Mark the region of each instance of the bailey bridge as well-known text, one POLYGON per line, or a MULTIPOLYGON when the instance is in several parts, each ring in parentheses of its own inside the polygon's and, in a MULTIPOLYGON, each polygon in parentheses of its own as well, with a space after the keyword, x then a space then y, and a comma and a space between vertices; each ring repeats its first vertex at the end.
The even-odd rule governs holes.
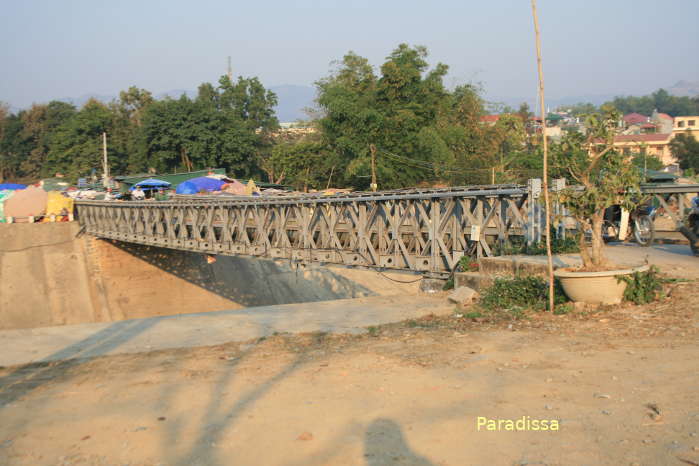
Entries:
MULTIPOLYGON (((371 193, 290 195, 249 197, 181 196, 169 201, 77 201, 76 207, 79 220, 87 233, 102 238, 209 254, 246 255, 306 262, 316 262, 417 271, 439 275, 453 270, 461 257, 468 254, 477 257, 493 255, 493 244, 504 244, 513 236, 525 237, 529 243, 541 240, 543 217, 539 199, 541 180, 530 180, 528 185, 501 185, 432 189, 412 189, 371 193)), ((644 190, 656 196, 665 207, 672 196, 683 206, 684 193, 699 191, 699 186, 658 185, 644 190)))

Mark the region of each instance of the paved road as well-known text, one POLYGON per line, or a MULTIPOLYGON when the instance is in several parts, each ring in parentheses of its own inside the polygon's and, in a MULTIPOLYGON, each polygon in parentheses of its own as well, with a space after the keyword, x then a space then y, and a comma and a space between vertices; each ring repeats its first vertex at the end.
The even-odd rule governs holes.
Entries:
MULTIPOLYGON (((694 257, 689 246, 680 244, 661 244, 650 247, 641 247, 633 243, 610 243, 605 246, 605 253, 611 263, 624 267, 641 265, 647 262, 660 268, 662 272, 674 277, 680 278, 699 279, 699 257, 694 257)), ((554 267, 574 267, 583 264, 578 254, 562 254, 555 256, 554 267)), ((546 256, 512 256, 529 262, 546 263, 546 256)))
POLYGON ((443 297, 404 295, 387 297, 376 297, 260 307, 235 310, 129 320, 110 323, 84 324, 42 328, 0 331, 0 366, 10 366, 35 362, 47 362, 128 353, 136 353, 175 348, 188 348, 221 344, 232 341, 244 341, 283 332, 296 333, 318 332, 339 333, 366 333, 366 327, 420 317, 425 315, 450 313, 453 309, 443 297))
POLYGON ((649 263, 657 266, 663 271, 673 276, 688 278, 699 278, 699 258, 693 255, 689 246, 681 244, 673 244, 655 245, 651 247, 641 247, 635 244, 629 243, 615 243, 608 245, 607 249, 610 260, 621 265, 634 265, 647 259, 649 263))

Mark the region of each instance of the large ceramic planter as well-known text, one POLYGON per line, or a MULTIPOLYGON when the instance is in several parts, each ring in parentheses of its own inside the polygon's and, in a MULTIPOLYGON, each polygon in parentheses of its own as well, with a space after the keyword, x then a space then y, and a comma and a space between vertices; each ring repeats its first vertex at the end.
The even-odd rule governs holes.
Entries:
POLYGON ((623 275, 631 275, 636 272, 646 272, 649 268, 648 264, 636 268, 597 272, 585 272, 558 270, 554 272, 555 277, 558 278, 566 294, 572 301, 593 304, 617 304, 621 302, 627 285, 626 282, 617 280, 617 277, 623 275))

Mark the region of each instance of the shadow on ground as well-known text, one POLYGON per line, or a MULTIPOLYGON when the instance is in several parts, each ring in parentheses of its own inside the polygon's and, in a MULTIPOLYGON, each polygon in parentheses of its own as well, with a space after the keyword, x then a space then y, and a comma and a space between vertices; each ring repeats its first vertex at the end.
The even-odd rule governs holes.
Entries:
POLYGON ((288 261, 276 261, 253 257, 218 255, 215 263, 208 265, 205 254, 109 240, 116 247, 158 268, 218 295, 247 307, 322 301, 363 297, 375 295, 371 290, 335 273, 330 269, 314 265, 306 266, 288 261))

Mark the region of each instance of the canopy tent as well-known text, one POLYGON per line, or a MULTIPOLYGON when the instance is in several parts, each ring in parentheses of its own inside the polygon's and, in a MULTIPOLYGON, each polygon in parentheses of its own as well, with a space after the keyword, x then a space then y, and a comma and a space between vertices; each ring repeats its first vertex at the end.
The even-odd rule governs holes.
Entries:
POLYGON ((27 185, 22 184, 10 183, 0 183, 0 190, 22 190, 27 188, 27 185))
POLYGON ((132 191, 137 187, 148 190, 156 189, 161 188, 167 188, 171 186, 171 183, 158 179, 150 178, 139 182, 133 185, 129 190, 132 191))
POLYGON ((48 195, 42 188, 31 186, 25 189, 16 191, 13 196, 4 202, 4 215, 7 217, 21 217, 40 216, 44 214, 46 210, 48 195))
POLYGON ((204 191, 210 192, 215 191, 220 191, 225 182, 219 179, 208 177, 198 177, 186 181, 179 184, 176 190, 176 194, 195 194, 204 191))

